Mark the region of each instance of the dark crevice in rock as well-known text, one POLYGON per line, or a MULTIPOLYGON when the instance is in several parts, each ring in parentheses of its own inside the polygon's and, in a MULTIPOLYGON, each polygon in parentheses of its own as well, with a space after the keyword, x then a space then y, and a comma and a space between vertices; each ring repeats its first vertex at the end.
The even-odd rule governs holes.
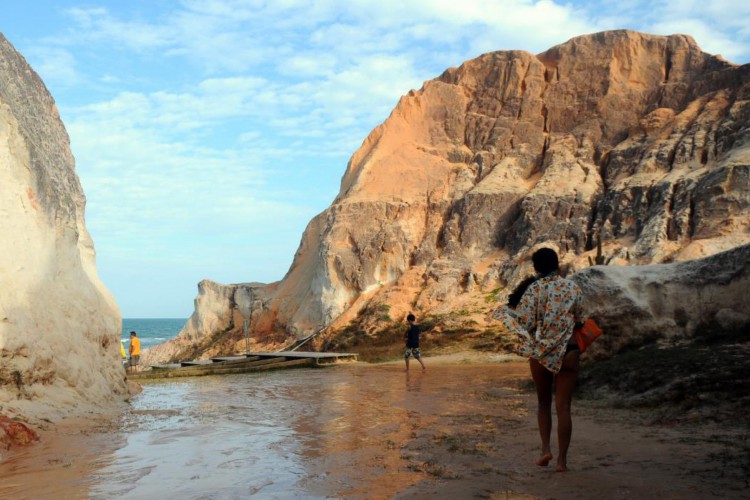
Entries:
POLYGON ((696 225, 695 216, 695 202, 692 196, 690 196, 689 208, 688 219, 688 238, 692 238, 694 234, 696 225))
POLYGON ((676 200, 677 184, 673 183, 671 186, 671 193, 665 207, 665 212, 667 217, 666 224, 666 233, 667 239, 671 241, 675 241, 678 239, 674 229, 673 221, 674 215, 674 211, 676 200))
POLYGON ((550 82, 552 73, 552 69, 550 68, 545 68, 544 77, 545 82, 548 83, 550 82))
POLYGON ((611 158, 610 151, 606 151, 602 156, 600 162, 597 164, 599 168, 599 174, 602 181, 603 188, 605 192, 609 189, 607 179, 609 163, 611 158))
POLYGON ((523 211, 522 209, 523 199, 519 199, 511 205, 508 210, 508 223, 505 227, 501 227, 496 234, 494 242, 497 248, 503 248, 511 246, 515 236, 518 233, 517 228, 522 226, 523 222, 523 211))
POLYGON ((596 166, 600 166, 601 159, 603 154, 601 148, 597 145, 594 150, 592 161, 596 166))
POLYGON ((599 203, 602 201, 603 197, 595 197, 591 205, 591 211, 587 223, 586 240, 584 250, 587 251, 594 249, 595 239, 595 233, 600 233, 600 229, 595 229, 595 227, 599 213, 599 203))
POLYGON ((540 159, 538 165, 540 170, 543 169, 546 156, 549 146, 550 140, 549 136, 546 136, 543 144, 540 159))
POLYGON ((462 200, 458 200, 452 207, 448 209, 447 213, 444 213, 441 218, 441 221, 436 240, 435 245, 435 250, 438 255, 443 251, 447 244, 446 235, 446 228, 448 224, 452 218, 454 212, 460 204, 462 200))
POLYGON ((701 151, 700 163, 703 165, 706 165, 708 161, 708 149, 704 147, 701 151))
POLYGON ((670 149, 667 160, 667 166, 669 171, 672 171, 676 155, 677 148, 680 146, 680 141, 677 141, 674 146, 670 149))

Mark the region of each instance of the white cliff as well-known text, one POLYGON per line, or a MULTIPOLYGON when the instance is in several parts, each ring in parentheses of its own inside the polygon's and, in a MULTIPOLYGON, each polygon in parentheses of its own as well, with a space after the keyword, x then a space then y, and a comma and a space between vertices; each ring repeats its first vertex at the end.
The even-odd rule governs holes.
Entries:
POLYGON ((120 314, 114 299, 96 275, 94 245, 84 225, 85 197, 76 174, 68 136, 58 115, 55 103, 41 80, 5 38, 0 35, 0 398, 2 411, 14 410, 32 418, 54 418, 93 410, 122 400, 128 395, 119 356, 120 314))

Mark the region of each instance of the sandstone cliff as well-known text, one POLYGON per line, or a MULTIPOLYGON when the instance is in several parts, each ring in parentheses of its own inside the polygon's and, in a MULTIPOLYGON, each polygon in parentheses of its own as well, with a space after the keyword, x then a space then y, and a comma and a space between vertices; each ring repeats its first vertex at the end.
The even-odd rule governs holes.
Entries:
POLYGON ((85 197, 75 172, 67 134, 57 112, 55 103, 41 80, 5 38, 0 35, 0 215, 0 387, 0 407, 3 412, 14 411, 34 418, 50 418, 91 409, 126 397, 124 372, 119 360, 120 314, 113 298, 97 277, 93 244, 84 224, 85 197))
POLYGON ((411 309, 421 315, 462 310, 481 323, 487 297, 529 273, 529 254, 541 244, 557 248, 571 272, 587 266, 601 240, 603 261, 613 265, 637 265, 686 260, 720 252, 750 241, 750 65, 738 66, 703 52, 688 35, 654 36, 628 31, 613 31, 578 37, 538 55, 520 51, 491 52, 451 69, 403 97, 388 119, 371 133, 347 165, 336 200, 309 223, 288 274, 272 286, 203 284, 195 313, 178 340, 149 353, 150 360, 164 360, 187 353, 198 354, 197 345, 211 345, 213 351, 237 349, 242 318, 249 318, 254 339, 263 342, 271 333, 285 332, 291 341, 326 327, 332 333, 353 324, 374 335, 381 324, 400 319, 411 309), (249 311, 239 310, 240 296, 252 298, 249 311))

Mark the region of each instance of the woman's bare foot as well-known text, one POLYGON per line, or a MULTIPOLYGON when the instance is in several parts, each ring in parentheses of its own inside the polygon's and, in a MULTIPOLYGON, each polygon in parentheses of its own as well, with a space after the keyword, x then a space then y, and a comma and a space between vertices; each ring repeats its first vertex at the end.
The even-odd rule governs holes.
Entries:
POLYGON ((544 454, 536 461, 536 465, 541 466, 547 466, 552 459, 553 459, 553 455, 549 452, 544 454))
POLYGON ((559 462, 557 463, 556 472, 567 472, 568 470, 566 463, 563 463, 559 462))

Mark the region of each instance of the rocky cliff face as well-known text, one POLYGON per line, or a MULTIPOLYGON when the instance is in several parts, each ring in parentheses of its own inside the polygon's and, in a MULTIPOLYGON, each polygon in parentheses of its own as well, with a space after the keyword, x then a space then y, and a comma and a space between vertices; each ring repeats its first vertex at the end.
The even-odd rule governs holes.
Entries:
MULTIPOLYGON (((296 338, 324 327, 341 328, 370 311, 389 311, 376 317, 379 322, 399 319, 411 309, 420 314, 460 310, 481 316, 486 295, 513 283, 529 272, 529 255, 540 245, 556 247, 571 272, 589 265, 601 241, 603 261, 613 265, 636 265, 687 260, 733 248, 750 240, 750 65, 738 66, 703 52, 688 35, 655 36, 626 31, 613 31, 578 37, 536 56, 523 51, 491 52, 452 69, 402 98, 388 119, 371 133, 348 163, 339 194, 330 207, 310 222, 286 278, 265 288, 215 285, 217 297, 253 294, 251 329, 259 340, 270 332, 284 331, 296 338)), ((199 305, 184 333, 185 337, 216 337, 199 305)), ((237 332, 236 310, 223 309, 225 332, 237 332)), ((229 334, 223 348, 233 348, 229 334)))
POLYGON ((123 399, 126 393, 123 370, 119 360, 120 315, 114 300, 97 277, 93 244, 84 224, 85 198, 75 171, 67 134, 59 117, 54 101, 40 79, 6 39, 0 35, 0 231, 0 401, 3 411, 15 410, 37 418, 49 418, 123 399))

